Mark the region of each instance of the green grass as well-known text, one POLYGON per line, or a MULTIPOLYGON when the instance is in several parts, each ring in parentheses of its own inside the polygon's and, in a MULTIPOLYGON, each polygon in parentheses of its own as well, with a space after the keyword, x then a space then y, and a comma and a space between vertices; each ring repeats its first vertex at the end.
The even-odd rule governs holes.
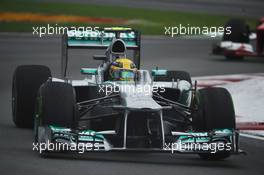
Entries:
MULTIPOLYGON (((185 25, 189 24, 193 26, 214 26, 218 27, 223 25, 231 16, 215 15, 211 15, 200 13, 179 12, 171 11, 167 11, 155 10, 139 8, 129 8, 112 6, 96 5, 89 4, 85 5, 81 4, 57 3, 46 3, 26 1, 27 2, 1 0, 0 5, 0 12, 28 12, 48 14, 55 14, 74 15, 94 17, 103 17, 125 19, 133 19, 147 21, 147 23, 136 24, 126 25, 140 30, 143 34, 162 35, 164 32, 164 26, 177 26, 180 24, 185 25)), ((47 25, 44 23, 16 22, 0 22, 0 31, 32 32, 32 27, 39 25, 47 25)), ((60 25, 71 26, 96 26, 93 24, 84 24, 78 23, 64 24, 60 23, 60 25)), ((255 26, 257 19, 247 18, 245 19, 251 26, 255 26)), ((103 25, 98 26, 110 26, 101 24, 103 25)))

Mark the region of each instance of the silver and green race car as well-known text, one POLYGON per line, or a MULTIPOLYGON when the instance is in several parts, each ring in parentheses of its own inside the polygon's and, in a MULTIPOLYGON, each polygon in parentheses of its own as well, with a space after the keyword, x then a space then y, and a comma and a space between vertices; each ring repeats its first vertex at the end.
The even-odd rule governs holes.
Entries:
POLYGON ((174 71, 156 68, 150 71, 140 69, 140 33, 130 28, 106 28, 99 31, 70 31, 62 37, 62 47, 61 78, 53 78, 48 67, 40 65, 25 65, 17 67, 14 73, 13 80, 12 100, 13 120, 17 127, 29 127, 34 128, 34 148, 42 154, 73 152, 79 153, 92 152, 129 151, 163 152, 168 154, 177 153, 191 153, 196 154, 205 159, 224 159, 231 155, 240 153, 238 142, 239 133, 236 129, 233 103, 229 92, 222 88, 211 88, 197 89, 196 82, 192 82, 189 73, 182 71, 174 71), (97 68, 84 67, 79 71, 86 77, 82 80, 72 80, 67 78, 68 50, 73 48, 84 49, 106 49, 105 55, 95 55, 94 59, 102 62, 97 68), (113 81, 108 79, 108 67, 115 59, 126 56, 127 49, 133 51, 133 60, 138 70, 138 76, 132 81, 113 81))

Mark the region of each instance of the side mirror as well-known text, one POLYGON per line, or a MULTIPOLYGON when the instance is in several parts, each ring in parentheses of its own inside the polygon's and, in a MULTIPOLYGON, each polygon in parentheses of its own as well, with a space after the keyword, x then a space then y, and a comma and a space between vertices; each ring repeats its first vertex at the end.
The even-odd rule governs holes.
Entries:
POLYGON ((166 76, 167 74, 167 70, 159 69, 155 69, 151 71, 151 75, 154 77, 161 76, 166 76))
POLYGON ((104 55, 94 55, 93 58, 94 60, 98 60, 107 61, 107 57, 104 55))
POLYGON ((81 68, 81 74, 90 75, 98 75, 98 70, 93 68, 81 68))

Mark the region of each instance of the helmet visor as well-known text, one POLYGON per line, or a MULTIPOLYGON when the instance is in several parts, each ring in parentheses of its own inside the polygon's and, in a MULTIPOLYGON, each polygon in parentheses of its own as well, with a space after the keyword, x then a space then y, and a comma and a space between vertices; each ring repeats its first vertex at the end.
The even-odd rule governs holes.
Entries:
POLYGON ((134 81, 135 77, 135 72, 131 70, 119 69, 120 70, 116 70, 113 74, 114 77, 113 78, 118 81, 134 81))

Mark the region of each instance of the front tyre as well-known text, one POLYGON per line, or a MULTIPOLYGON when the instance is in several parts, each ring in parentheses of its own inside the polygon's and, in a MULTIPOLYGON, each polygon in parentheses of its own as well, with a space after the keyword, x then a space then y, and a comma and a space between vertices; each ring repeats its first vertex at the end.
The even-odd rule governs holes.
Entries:
MULTIPOLYGON (((215 129, 236 129, 235 118, 235 114, 232 99, 230 93, 226 89, 222 88, 205 88, 198 91, 198 111, 194 113, 193 118, 193 127, 195 131, 202 132, 208 132, 215 129)), ((219 160, 227 158, 231 155, 229 151, 220 151, 222 152, 210 153, 202 153, 198 155, 203 159, 215 160, 219 160)))
POLYGON ((74 128, 77 124, 76 101, 75 95, 75 91, 71 84, 62 82, 56 82, 48 81, 44 84, 43 84, 39 90, 39 93, 37 105, 37 109, 36 116, 40 118, 36 120, 40 121, 39 122, 39 124, 43 126, 52 125, 60 127, 74 128))
POLYGON ((42 128, 48 127, 50 125, 57 127, 72 128, 76 128, 78 121, 78 113, 76 108, 76 104, 75 91, 71 84, 62 82, 56 82, 48 81, 42 85, 39 90, 37 99, 37 103, 34 133, 36 142, 42 140, 38 134, 39 126, 42 126, 42 128))

